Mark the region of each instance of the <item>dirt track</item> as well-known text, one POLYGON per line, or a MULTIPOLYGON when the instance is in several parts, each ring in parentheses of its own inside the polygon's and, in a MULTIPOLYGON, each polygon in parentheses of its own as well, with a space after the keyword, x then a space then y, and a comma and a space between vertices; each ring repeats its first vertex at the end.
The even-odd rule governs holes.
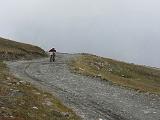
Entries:
POLYGON ((71 107, 85 120, 99 120, 100 118, 103 120, 160 120, 160 97, 157 95, 152 95, 140 93, 132 90, 127 90, 121 87, 111 85, 109 82, 101 80, 97 78, 92 78, 74 74, 70 72, 67 63, 69 59, 78 55, 62 54, 58 54, 55 63, 49 63, 47 59, 42 59, 38 60, 28 61, 8 62, 8 66, 10 67, 11 72, 15 74, 17 77, 22 78, 29 81, 45 90, 57 95, 57 97, 63 101, 67 105, 71 107))

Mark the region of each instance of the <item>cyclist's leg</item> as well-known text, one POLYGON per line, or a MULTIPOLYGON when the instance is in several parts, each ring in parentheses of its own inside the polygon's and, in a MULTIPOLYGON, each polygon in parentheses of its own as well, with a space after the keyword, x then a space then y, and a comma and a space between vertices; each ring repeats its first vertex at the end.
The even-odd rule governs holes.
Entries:
POLYGON ((53 62, 55 62, 55 57, 53 57, 53 62))
POLYGON ((50 58, 50 62, 52 62, 52 60, 53 56, 51 54, 50 58))
POLYGON ((53 63, 55 60, 55 54, 53 54, 53 63))

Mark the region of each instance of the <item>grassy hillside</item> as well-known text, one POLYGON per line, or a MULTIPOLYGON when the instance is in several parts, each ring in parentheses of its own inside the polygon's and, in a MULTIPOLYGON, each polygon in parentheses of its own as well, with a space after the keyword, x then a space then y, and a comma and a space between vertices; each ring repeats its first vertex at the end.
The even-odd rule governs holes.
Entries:
POLYGON ((0 60, 4 60, 19 59, 30 59, 39 57, 43 57, 47 55, 46 54, 44 50, 36 46, 31 45, 22 43, 9 40, 8 39, 0 38, 0 60))
POLYGON ((81 54, 78 58, 73 60, 71 64, 71 68, 76 72, 86 75, 95 76, 95 77, 99 77, 102 79, 110 81, 113 83, 131 88, 142 91, 156 93, 160 93, 160 70, 147 67, 139 65, 136 65, 118 61, 111 59, 100 57, 94 55, 86 54, 81 54))

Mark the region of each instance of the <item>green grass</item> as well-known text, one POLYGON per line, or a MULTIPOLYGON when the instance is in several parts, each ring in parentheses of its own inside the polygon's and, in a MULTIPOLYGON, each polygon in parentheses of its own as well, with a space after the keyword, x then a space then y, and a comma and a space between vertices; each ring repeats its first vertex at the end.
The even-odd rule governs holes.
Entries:
POLYGON ((0 60, 4 60, 19 59, 30 59, 39 57, 43 57, 47 56, 44 50, 39 47, 27 44, 22 43, 9 40, 8 39, 0 38, 0 60))
POLYGON ((41 90, 39 90, 29 83, 25 82, 23 82, 20 80, 9 74, 8 70, 6 66, 3 62, 0 62, 0 120, 79 120, 80 118, 70 109, 65 106, 56 98, 50 94, 45 92, 41 90))
POLYGON ((160 91, 160 70, 143 66, 141 65, 136 65, 110 59, 88 54, 82 54, 77 58, 72 60, 71 64, 71 69, 75 72, 85 75, 87 75, 96 77, 100 77, 102 79, 110 81, 115 84, 123 86, 137 90, 145 92, 158 93, 159 95, 160 91))

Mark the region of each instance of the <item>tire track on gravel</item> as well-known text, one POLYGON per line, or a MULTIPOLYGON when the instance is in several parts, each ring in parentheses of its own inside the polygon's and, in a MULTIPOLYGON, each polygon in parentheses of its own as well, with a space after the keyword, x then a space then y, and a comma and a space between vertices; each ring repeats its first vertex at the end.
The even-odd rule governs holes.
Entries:
POLYGON ((46 89, 51 92, 53 91, 65 104, 71 107, 85 120, 97 120, 101 118, 103 120, 160 120, 160 97, 157 95, 139 93, 135 91, 131 90, 127 90, 121 87, 111 85, 109 82, 101 80, 97 78, 93 78, 79 75, 71 73, 69 70, 67 63, 70 59, 78 55, 63 54, 59 53, 57 56, 55 63, 49 63, 47 59, 36 60, 30 61, 25 61, 9 62, 8 65, 13 73, 18 77, 31 81, 36 84, 36 83, 42 86, 40 87, 46 89))

